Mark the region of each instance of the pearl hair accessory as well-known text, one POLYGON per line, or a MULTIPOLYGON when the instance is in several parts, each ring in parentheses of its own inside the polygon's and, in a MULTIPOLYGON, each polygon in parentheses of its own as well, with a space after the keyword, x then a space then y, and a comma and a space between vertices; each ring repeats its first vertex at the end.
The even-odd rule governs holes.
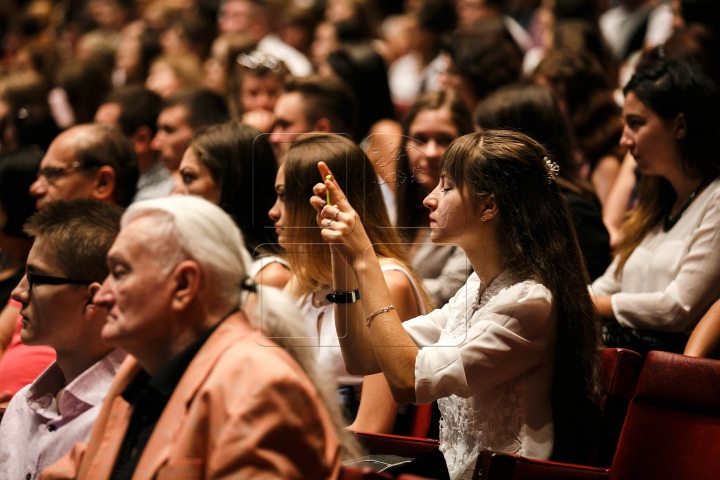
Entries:
POLYGON ((549 185, 555 180, 555 178, 559 173, 560 169, 558 165, 553 161, 552 161, 546 156, 544 159, 545 166, 547 171, 546 176, 549 185))

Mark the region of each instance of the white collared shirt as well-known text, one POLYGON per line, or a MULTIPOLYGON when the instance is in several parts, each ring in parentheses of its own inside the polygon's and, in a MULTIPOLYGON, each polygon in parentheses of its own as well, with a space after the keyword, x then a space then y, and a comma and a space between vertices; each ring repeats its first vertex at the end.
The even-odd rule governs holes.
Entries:
POLYGON ((604 275, 595 280, 589 290, 592 295, 603 296, 610 295, 614 316, 621 325, 640 330, 690 333, 703 315, 720 296, 720 177, 708 185, 692 202, 669 231, 665 232, 661 222, 652 229, 629 256, 623 268, 621 279, 617 279, 615 274, 618 264, 617 256, 604 275))
POLYGON ((111 383, 126 353, 116 349, 68 384, 59 399, 59 409, 55 396, 64 384, 64 375, 55 361, 31 384, 20 390, 11 401, 0 425, 0 479, 35 479, 44 468, 52 464, 70 451, 74 443, 86 441, 91 431, 111 383))

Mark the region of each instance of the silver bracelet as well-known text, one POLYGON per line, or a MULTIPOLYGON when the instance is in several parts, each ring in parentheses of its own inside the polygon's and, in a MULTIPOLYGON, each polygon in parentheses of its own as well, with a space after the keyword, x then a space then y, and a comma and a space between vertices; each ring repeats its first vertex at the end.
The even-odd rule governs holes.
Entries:
POLYGON ((365 325, 369 327, 373 319, 378 315, 382 313, 385 313, 392 309, 396 309, 394 305, 389 305, 374 312, 367 317, 365 325))

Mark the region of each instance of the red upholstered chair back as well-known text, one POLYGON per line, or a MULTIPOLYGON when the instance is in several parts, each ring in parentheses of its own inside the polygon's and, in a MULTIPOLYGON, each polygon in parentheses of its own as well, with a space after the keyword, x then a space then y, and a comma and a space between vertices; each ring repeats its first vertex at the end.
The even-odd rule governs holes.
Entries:
POLYGON ((600 403, 602 418, 600 435, 595 456, 591 464, 599 466, 607 466, 611 464, 630 401, 634 393, 643 364, 643 357, 635 351, 619 348, 600 348, 602 393, 600 403))
POLYGON ((400 436, 424 438, 439 439, 439 428, 440 414, 436 401, 431 404, 423 405, 408 405, 405 413, 397 415, 394 429, 392 433, 400 436))
POLYGON ((648 354, 626 418, 610 473, 610 479, 673 479, 714 480, 720 476, 720 361, 687 357, 671 353, 654 351, 648 354))

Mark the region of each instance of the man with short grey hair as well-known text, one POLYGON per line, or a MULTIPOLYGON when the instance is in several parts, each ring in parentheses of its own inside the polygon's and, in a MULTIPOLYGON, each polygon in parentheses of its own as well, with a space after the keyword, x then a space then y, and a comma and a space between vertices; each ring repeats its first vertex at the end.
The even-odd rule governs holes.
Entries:
MULTIPOLYGON (((299 364, 285 351, 255 329, 240 308, 252 287, 244 280, 251 259, 244 247, 241 234, 230 217, 218 207, 195 196, 174 196, 132 204, 123 217, 121 232, 108 255, 109 276, 94 298, 109 311, 102 339, 132 354, 118 372, 87 445, 76 445, 74 451, 44 472, 41 479, 77 478, 97 480, 131 478, 137 470, 147 477, 183 475, 189 477, 285 478, 314 479, 336 478, 340 467, 340 446, 333 419, 323 406, 323 397, 299 364)), ((269 314, 282 314, 277 305, 292 305, 280 298, 268 305, 269 314)))

